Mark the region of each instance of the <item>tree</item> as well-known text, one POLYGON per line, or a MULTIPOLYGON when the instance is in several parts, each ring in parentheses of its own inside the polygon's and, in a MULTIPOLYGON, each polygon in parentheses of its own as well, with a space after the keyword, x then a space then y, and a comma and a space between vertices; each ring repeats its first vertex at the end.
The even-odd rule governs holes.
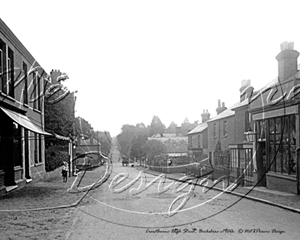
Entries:
MULTIPOLYGON (((64 136, 68 136, 73 134, 73 126, 75 118, 75 113, 74 108, 75 104, 74 97, 74 93, 71 93, 62 100, 54 104, 50 104, 46 98, 44 108, 45 113, 44 117, 45 121, 45 130, 51 133, 55 133, 64 136)), ((57 145, 60 141, 54 138, 46 138, 46 147, 50 145, 57 145)))
POLYGON ((162 155, 166 153, 166 149, 165 145, 161 142, 156 140, 149 140, 145 143, 144 147, 146 155, 148 159, 149 162, 153 164, 156 159, 157 162, 157 157, 162 155))
POLYGON ((168 127, 165 132, 168 133, 176 133, 176 129, 177 125, 176 122, 175 124, 173 120, 168 127))
POLYGON ((133 125, 126 124, 122 126, 121 130, 122 130, 120 134, 116 137, 118 137, 118 141, 121 147, 120 151, 122 155, 124 155, 128 157, 130 152, 132 141, 136 135, 136 127, 133 125))
MULTIPOLYGON (((49 95, 51 97, 44 97, 44 110, 45 130, 48 132, 53 133, 64 136, 68 136, 72 135, 74 131, 75 113, 75 93, 71 93, 67 89, 65 93, 69 93, 69 94, 63 94, 59 91, 54 91, 54 93, 49 95)), ((45 137, 45 165, 46 171, 51 171, 62 165, 64 161, 69 161, 68 145, 69 141, 61 140, 54 137, 45 137)), ((55 80, 48 88, 46 92, 50 93, 49 89, 52 89, 53 86, 58 86, 63 88, 62 81, 58 84, 55 80)))
POLYGON ((141 160, 142 158, 146 157, 146 154, 144 146, 147 141, 147 135, 139 135, 132 140, 132 144, 130 152, 130 158, 135 159, 141 160))
POLYGON ((166 128, 164 124, 163 124, 158 116, 153 116, 153 118, 149 127, 149 131, 150 137, 154 135, 154 134, 158 134, 162 135, 165 131, 166 128))
POLYGON ((87 139, 93 136, 93 129, 91 125, 88 121, 81 117, 77 117, 75 121, 75 127, 76 125, 75 134, 77 136, 79 136, 84 138, 87 139))
POLYGON ((135 125, 137 126, 127 124, 123 125, 121 129, 121 134, 118 135, 118 141, 121 147, 120 151, 122 155, 124 155, 128 157, 130 156, 131 146, 132 148, 133 139, 141 135, 142 136, 146 135, 146 137, 149 133, 149 130, 145 125, 144 123, 139 123, 135 125))
POLYGON ((181 129, 180 133, 185 136, 186 134, 187 136, 187 133, 193 129, 198 125, 198 121, 193 122, 195 123, 190 123, 187 117, 186 117, 181 125, 181 129))

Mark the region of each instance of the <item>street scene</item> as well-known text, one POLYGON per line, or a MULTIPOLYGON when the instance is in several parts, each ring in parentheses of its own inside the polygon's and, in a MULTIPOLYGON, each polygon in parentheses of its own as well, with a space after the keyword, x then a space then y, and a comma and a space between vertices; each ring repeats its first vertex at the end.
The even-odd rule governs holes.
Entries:
POLYGON ((193 1, 168 0, 60 1, 15 0, 2 2, 0 21, 0 240, 44 239, 48 240, 117 239, 300 239, 300 79, 298 17, 300 4, 296 0, 280 1, 252 1, 248 3, 239 0, 193 1))
POLYGON ((120 161, 120 153, 117 145, 113 145, 111 152, 112 162, 86 172, 84 177, 80 180, 73 177, 69 178, 67 184, 61 185, 61 176, 57 173, 53 175, 46 181, 41 181, 34 185, 14 192, 1 199, 1 239, 135 239, 177 239, 239 239, 266 239, 297 239, 299 234, 297 227, 299 219, 299 197, 292 194, 285 194, 278 192, 252 190, 248 188, 239 187, 230 193, 224 192, 224 184, 220 183, 212 189, 208 190, 212 183, 202 184, 198 181, 191 189, 191 184, 185 187, 182 174, 165 174, 166 178, 162 176, 157 178, 160 174, 140 165, 123 167, 120 161), (182 194, 189 198, 186 203, 176 211, 171 212, 180 206, 183 198, 172 206, 175 199, 182 194), (110 174, 108 180, 99 185, 94 185, 104 175, 107 170, 110 174), (116 177, 121 174, 129 177, 122 181, 116 177), (111 170, 105 166, 111 163, 111 170), (159 179, 164 183, 159 187, 159 179), (176 192, 176 188, 184 188, 180 191, 176 192), (88 191, 83 190, 88 185, 88 191), (249 192, 248 197, 243 196, 249 192), (141 178, 136 177, 141 173, 141 178), (72 186, 74 191, 69 191, 72 186), (135 188, 136 192, 130 190, 135 188), (156 177, 158 181, 153 181, 156 177), (280 207, 285 203, 285 207, 280 207), (130 186, 126 187, 131 182, 130 186))
MULTIPOLYGON (((118 161, 119 155, 118 149, 113 149, 112 158, 113 171, 109 181, 96 190, 89 193, 87 197, 89 204, 78 208, 75 222, 71 229, 67 239, 117 239, 198 239, 297 239, 299 234, 297 227, 300 216, 299 213, 295 213, 270 205, 214 190, 203 194, 201 185, 196 186, 191 197, 182 210, 173 215, 168 214, 168 210, 175 198, 181 194, 174 194, 174 189, 170 188, 168 192, 158 192, 158 180, 154 184, 148 184, 156 177, 157 173, 148 172, 143 168, 122 167, 118 161), (112 193, 111 185, 117 175, 126 173, 129 177, 118 189, 125 186, 138 175, 141 171, 145 172, 142 178, 144 179, 142 190, 147 184, 151 186, 137 195, 130 194, 130 189, 139 189, 142 179, 119 193, 112 193), (272 219, 271 221, 265 219, 272 219)), ((165 187, 172 182, 176 182, 175 178, 180 176, 173 175, 171 179, 166 179, 165 187)), ((289 198, 274 194, 273 198, 289 198)), ((179 193, 188 193, 188 188, 179 193)), ((299 207, 299 197, 297 203, 299 207)))

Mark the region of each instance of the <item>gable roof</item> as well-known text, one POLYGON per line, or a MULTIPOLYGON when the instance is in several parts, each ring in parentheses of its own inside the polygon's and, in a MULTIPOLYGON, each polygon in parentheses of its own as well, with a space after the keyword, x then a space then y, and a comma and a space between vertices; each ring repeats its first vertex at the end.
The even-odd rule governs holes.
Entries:
POLYGON ((235 111, 234 111, 229 108, 225 110, 213 118, 207 121, 207 122, 211 122, 217 120, 219 120, 225 118, 230 117, 235 115, 235 111))
POLYGON ((208 125, 205 121, 204 123, 202 123, 197 126, 189 132, 188 133, 187 135, 198 133, 199 133, 205 130, 206 128, 207 130, 208 125))

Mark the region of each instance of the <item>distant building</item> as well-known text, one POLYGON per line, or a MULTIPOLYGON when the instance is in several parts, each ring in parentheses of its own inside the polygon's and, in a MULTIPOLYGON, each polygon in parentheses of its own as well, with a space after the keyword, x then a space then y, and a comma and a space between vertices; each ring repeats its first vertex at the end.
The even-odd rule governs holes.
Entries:
POLYGON ((187 134, 188 136, 188 153, 191 158, 193 161, 199 161, 208 157, 208 126, 207 122, 210 118, 210 113, 209 115, 208 110, 203 110, 203 111, 202 115, 201 113, 202 121, 198 126, 193 129, 187 134))
POLYGON ((228 174, 229 170, 230 156, 229 144, 233 142, 235 138, 235 127, 234 129, 235 124, 234 120, 235 112, 232 110, 226 108, 224 103, 221 104, 220 99, 218 102, 217 115, 211 119, 207 121, 208 127, 208 154, 212 164, 214 167, 214 178, 216 178, 220 175, 228 174))
POLYGON ((187 156, 188 142, 188 137, 186 136, 182 136, 181 134, 173 133, 165 133, 163 134, 158 134, 151 136, 153 137, 148 138, 148 140, 156 140, 162 142, 166 147, 167 152, 166 152, 168 156, 173 157, 178 157, 187 156))
POLYGON ((95 167, 100 165, 101 163, 102 156, 100 156, 101 152, 101 143, 92 137, 88 139, 83 139, 79 137, 77 139, 76 156, 81 155, 87 153, 95 152, 99 152, 99 154, 88 154, 86 157, 78 158, 74 163, 77 169, 84 169, 84 167, 95 167))

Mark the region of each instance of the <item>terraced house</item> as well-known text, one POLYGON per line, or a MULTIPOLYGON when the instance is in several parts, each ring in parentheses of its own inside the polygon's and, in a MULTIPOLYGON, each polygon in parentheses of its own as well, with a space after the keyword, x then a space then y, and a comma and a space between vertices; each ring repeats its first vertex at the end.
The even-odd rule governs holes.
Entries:
POLYGON ((45 86, 47 74, 44 70, 20 41, 3 21, 0 18, 0 123, 0 195, 26 184, 36 177, 41 175, 45 172, 44 141, 44 135, 51 135, 44 131, 44 98, 41 94, 45 86))
POLYGON ((208 126, 206 122, 210 119, 210 114, 207 110, 203 110, 203 112, 201 115, 202 121, 198 126, 193 129, 187 134, 188 136, 188 151, 189 157, 191 157, 194 161, 198 161, 198 162, 208 157, 208 126))

